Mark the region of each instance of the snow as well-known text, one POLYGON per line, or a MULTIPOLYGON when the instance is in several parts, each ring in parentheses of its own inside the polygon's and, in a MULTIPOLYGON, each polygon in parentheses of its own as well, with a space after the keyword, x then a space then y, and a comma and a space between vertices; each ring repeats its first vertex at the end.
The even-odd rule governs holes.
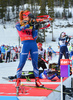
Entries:
POLYGON ((0 45, 4 44, 7 45, 11 46, 12 45, 18 45, 18 35, 16 29, 11 26, 13 25, 8 24, 4 26, 6 27, 6 29, 2 26, 4 25, 0 25, 0 45))

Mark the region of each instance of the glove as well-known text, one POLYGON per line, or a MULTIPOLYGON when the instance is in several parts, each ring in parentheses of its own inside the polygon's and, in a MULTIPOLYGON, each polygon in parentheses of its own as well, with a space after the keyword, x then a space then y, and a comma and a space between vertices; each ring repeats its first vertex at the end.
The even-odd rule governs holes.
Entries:
POLYGON ((38 21, 35 26, 36 31, 39 27, 40 25, 40 24, 38 21))
POLYGON ((34 26, 34 24, 33 19, 29 24, 30 26, 34 26))

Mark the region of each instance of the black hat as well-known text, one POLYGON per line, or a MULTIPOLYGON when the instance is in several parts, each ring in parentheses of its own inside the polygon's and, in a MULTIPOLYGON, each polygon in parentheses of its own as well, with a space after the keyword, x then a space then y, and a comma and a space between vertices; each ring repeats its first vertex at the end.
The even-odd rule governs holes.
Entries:
POLYGON ((28 17, 33 18, 34 18, 34 15, 30 13, 29 15, 28 13, 28 17))

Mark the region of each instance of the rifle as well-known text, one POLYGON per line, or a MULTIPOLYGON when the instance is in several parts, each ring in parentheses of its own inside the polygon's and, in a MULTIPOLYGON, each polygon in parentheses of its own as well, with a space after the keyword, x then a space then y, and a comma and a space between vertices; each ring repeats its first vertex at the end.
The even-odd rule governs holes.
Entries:
POLYGON ((24 25, 27 25, 29 22, 30 26, 40 26, 38 25, 47 23, 47 25, 41 28, 38 29, 44 29, 49 27, 50 25, 50 21, 54 20, 48 15, 40 15, 42 16, 38 16, 35 18, 31 18, 31 21, 27 22, 29 21, 24 19, 23 21, 24 25))
POLYGON ((73 36, 69 36, 71 40, 72 38, 73 40, 73 36))

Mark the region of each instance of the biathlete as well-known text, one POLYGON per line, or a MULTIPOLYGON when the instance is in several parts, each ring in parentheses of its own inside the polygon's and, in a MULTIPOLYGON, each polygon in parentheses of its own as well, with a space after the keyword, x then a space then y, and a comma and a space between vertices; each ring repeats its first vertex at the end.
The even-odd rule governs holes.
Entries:
POLYGON ((56 55, 56 53, 52 48, 50 45, 49 48, 47 48, 48 59, 51 60, 52 60, 52 56, 54 52, 56 55))
POLYGON ((42 48, 42 43, 38 42, 37 44, 38 48, 38 68, 40 68, 40 66, 43 70, 44 72, 44 69, 47 69, 45 62, 46 63, 48 64, 48 61, 46 61, 46 50, 42 48))
POLYGON ((41 87, 43 86, 40 81, 39 78, 38 62, 38 50, 36 41, 38 33, 38 26, 40 25, 36 25, 35 28, 33 24, 32 26, 31 19, 35 17, 30 13, 30 12, 26 10, 27 11, 21 11, 19 14, 20 20, 20 24, 18 21, 16 24, 16 28, 20 37, 22 44, 22 48, 20 56, 20 60, 17 70, 17 82, 16 87, 19 87, 21 75, 22 74, 22 70, 25 64, 26 60, 28 56, 29 51, 30 51, 32 62, 34 70, 35 82, 36 86, 41 87), (27 23, 25 26, 24 23, 27 23))
POLYGON ((60 49, 59 58, 58 62, 58 66, 60 66, 60 59, 62 59, 63 54, 65 57, 65 59, 69 59, 69 55, 67 45, 69 44, 70 38, 71 37, 67 36, 65 32, 62 32, 59 38, 59 42, 58 42, 60 49))

